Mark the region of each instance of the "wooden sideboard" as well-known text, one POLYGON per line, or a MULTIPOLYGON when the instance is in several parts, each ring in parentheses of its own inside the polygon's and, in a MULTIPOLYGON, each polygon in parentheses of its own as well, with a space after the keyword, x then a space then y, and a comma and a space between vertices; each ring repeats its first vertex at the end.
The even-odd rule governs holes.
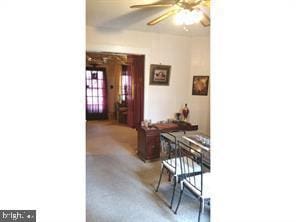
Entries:
POLYGON ((160 132, 169 132, 181 130, 197 130, 199 126, 195 125, 192 125, 188 123, 184 124, 184 122, 176 122, 178 123, 164 124, 153 124, 151 128, 143 127, 138 128, 138 154, 139 156, 143 161, 150 160, 158 159, 160 156, 160 132))
POLYGON ((156 159, 159 158, 160 151, 160 147, 159 130, 156 128, 154 127, 150 128, 142 127, 138 129, 138 154, 139 156, 143 161, 156 159))

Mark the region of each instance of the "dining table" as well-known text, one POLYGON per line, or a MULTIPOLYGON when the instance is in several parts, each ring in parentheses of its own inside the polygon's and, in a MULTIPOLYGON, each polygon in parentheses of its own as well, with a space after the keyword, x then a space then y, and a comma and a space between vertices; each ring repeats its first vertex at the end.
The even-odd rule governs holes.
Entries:
POLYGON ((161 133, 161 135, 172 141, 175 145, 176 144, 180 141, 192 147, 192 148, 197 150, 197 151, 202 153, 203 157, 203 162, 205 166, 209 169, 210 169, 210 153, 211 149, 210 144, 210 137, 206 134, 202 132, 198 131, 177 131, 175 132, 167 132, 161 133))

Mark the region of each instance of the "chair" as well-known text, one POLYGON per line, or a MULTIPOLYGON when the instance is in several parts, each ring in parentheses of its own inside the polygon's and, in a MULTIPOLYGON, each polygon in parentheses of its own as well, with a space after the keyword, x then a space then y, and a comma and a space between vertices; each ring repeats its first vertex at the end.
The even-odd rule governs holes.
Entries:
POLYGON ((121 123, 127 123, 128 109, 127 107, 119 107, 118 114, 118 122, 121 123))
MULTIPOLYGON (((183 176, 184 176, 181 171, 181 167, 180 163, 181 163, 178 152, 177 145, 176 147, 177 142, 177 138, 174 134, 170 133, 160 133, 161 150, 164 155, 162 158, 161 165, 161 171, 157 187, 156 186, 155 192, 158 192, 164 169, 167 169, 170 175, 172 175, 174 182, 173 191, 171 200, 169 208, 172 209, 176 185, 176 183, 181 181, 183 176)), ((201 170, 201 166, 200 166, 196 163, 192 161, 190 162, 189 160, 188 164, 191 165, 188 167, 193 167, 192 171, 200 172, 201 170)))
POLYGON ((121 104, 117 102, 116 104, 115 102, 115 108, 116 116, 115 114, 116 120, 120 123, 127 123, 128 109, 128 108, 125 103, 121 104))
POLYGON ((193 194, 198 197, 200 203, 199 208, 199 212, 198 221, 200 221, 200 216, 203 211, 204 207, 204 200, 210 199, 210 172, 204 172, 203 160, 203 156, 201 152, 180 141, 178 142, 179 156, 181 171, 181 173, 185 176, 181 182, 181 190, 177 206, 175 210, 175 214, 177 213, 181 200, 183 193, 185 187, 193 194), (202 167, 198 168, 199 172, 197 175, 195 167, 197 165, 202 167))

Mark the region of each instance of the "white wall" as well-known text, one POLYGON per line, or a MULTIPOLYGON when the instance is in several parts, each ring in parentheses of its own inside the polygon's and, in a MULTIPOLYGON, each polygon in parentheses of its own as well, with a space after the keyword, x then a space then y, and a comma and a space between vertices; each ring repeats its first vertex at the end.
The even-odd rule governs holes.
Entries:
POLYGON ((189 120, 193 123, 199 124, 199 130, 209 135, 210 135, 210 94, 211 78, 209 82, 209 86, 208 95, 204 96, 192 95, 193 76, 200 75, 210 75, 210 37, 199 37, 197 38, 193 38, 191 44, 191 58, 190 77, 188 95, 188 104, 190 111, 190 116, 189 120))
POLYGON ((161 34, 157 33, 132 31, 126 31, 102 30, 91 27, 86 27, 86 47, 87 51, 102 51, 117 52, 137 54, 145 54, 145 86, 144 109, 144 118, 153 120, 153 122, 173 117, 175 112, 179 112, 186 102, 190 110, 190 120, 198 125, 203 132, 209 133, 209 96, 201 98, 200 96, 191 96, 192 82, 192 76, 199 74, 209 74, 209 38, 205 37, 197 38, 161 34), (169 86, 159 86, 149 85, 149 80, 150 64, 160 64, 171 65, 171 76, 169 86))

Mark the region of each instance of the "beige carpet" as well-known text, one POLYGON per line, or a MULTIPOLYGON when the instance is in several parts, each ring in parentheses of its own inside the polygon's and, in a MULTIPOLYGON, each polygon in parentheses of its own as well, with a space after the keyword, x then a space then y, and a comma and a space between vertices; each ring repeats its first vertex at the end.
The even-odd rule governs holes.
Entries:
MULTIPOLYGON (((139 222, 145 221, 150 222, 197 221, 198 211, 198 203, 197 199, 188 193, 184 195, 177 216, 166 206, 169 202, 172 189, 172 184, 168 181, 166 176, 164 176, 158 192, 153 192, 158 180, 160 171, 160 161, 145 163, 138 158, 136 154, 137 148, 137 131, 124 125, 119 125, 114 122, 106 121, 88 121, 86 127, 86 154, 86 222, 139 222)), ((206 208, 201 221, 205 222, 209 221, 210 210, 206 208)), ((177 186, 176 199, 179 197, 179 186, 177 186)), ((174 207, 177 205, 175 201, 174 207)))

